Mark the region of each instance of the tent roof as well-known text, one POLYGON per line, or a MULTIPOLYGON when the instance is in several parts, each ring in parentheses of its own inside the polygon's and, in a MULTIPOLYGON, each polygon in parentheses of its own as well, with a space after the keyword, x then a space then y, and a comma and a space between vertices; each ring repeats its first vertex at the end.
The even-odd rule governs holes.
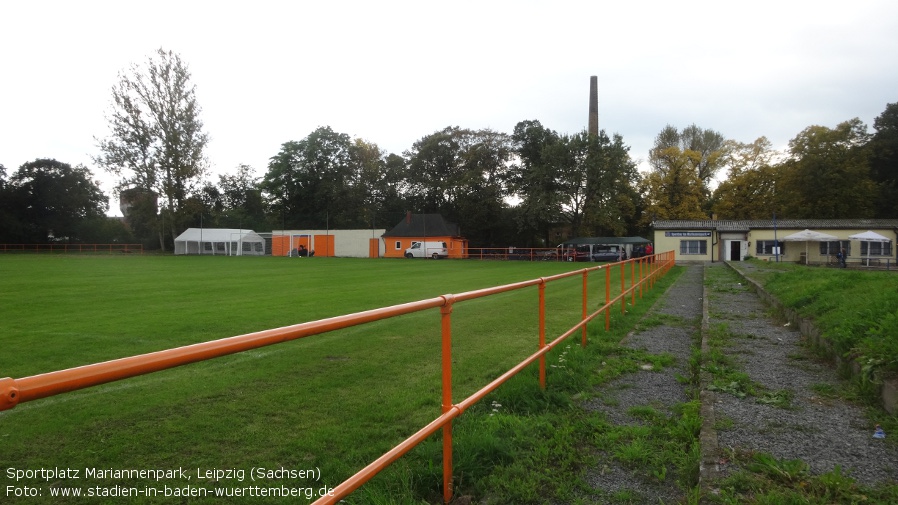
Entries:
POLYGON ((862 233, 851 235, 848 237, 855 240, 867 241, 888 242, 891 240, 875 232, 869 230, 862 233))
POLYGON ((393 228, 381 236, 386 237, 461 237, 460 228, 456 224, 447 222, 441 214, 410 214, 393 228))
POLYGON ((605 244, 645 244, 650 243, 650 240, 638 236, 634 237, 580 237, 567 240, 563 242, 563 244, 570 245, 605 244))
POLYGON ((788 235, 782 238, 783 241, 814 241, 818 242, 827 241, 834 241, 839 240, 838 237, 828 234, 806 229, 802 231, 788 235))
POLYGON ((242 240, 263 241, 264 239, 252 230, 246 229, 230 229, 208 228, 188 228, 174 240, 177 241, 184 241, 223 242, 233 241, 238 239, 242 240))

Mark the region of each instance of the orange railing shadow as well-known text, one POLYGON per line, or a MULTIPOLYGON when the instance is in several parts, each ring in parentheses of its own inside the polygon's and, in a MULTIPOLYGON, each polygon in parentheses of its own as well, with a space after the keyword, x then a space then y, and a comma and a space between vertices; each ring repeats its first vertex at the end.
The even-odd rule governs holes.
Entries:
POLYGON ((546 388, 546 368, 545 355, 560 343, 580 330, 582 334, 582 347, 587 344, 586 325, 600 314, 605 314, 605 330, 610 328, 610 311, 615 303, 621 302, 621 313, 625 312, 628 297, 633 305, 638 291, 639 297, 674 265, 674 252, 670 251, 651 256, 591 267, 547 277, 458 294, 450 294, 428 299, 211 341, 16 379, 0 378, 0 410, 10 409, 21 403, 205 360, 433 308, 440 307, 442 346, 442 414, 417 432, 340 484, 329 494, 316 501, 315 505, 331 504, 351 493, 436 431, 443 428, 443 492, 445 503, 453 497, 452 465, 452 420, 532 363, 539 361, 539 379, 541 387, 546 388), (452 401, 451 314, 456 303, 538 285, 539 307, 538 350, 479 390, 458 403, 452 401), (546 342, 545 288, 549 282, 582 275, 582 317, 578 323, 550 342, 546 342), (592 313, 588 312, 588 274, 605 270, 605 303, 592 313), (616 297, 611 298, 611 271, 620 267, 621 291, 616 297), (629 269, 629 287, 625 280, 629 269))

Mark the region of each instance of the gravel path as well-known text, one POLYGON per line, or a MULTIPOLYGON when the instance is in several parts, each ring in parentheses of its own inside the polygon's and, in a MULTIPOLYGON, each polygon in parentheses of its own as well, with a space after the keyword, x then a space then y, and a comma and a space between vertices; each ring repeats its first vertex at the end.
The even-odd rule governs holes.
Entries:
MULTIPOLYGON (((653 307, 650 314, 660 315, 664 324, 631 333, 623 342, 625 346, 655 354, 667 353, 675 357, 675 363, 660 370, 646 370, 622 376, 603 387, 598 398, 587 403, 586 408, 604 415, 609 422, 618 425, 633 425, 643 422, 627 413, 632 407, 647 406, 672 415, 671 406, 689 401, 688 385, 677 378, 688 376, 688 362, 693 344, 700 334, 703 298, 703 266, 689 266, 677 281, 653 307)), ((662 482, 625 468, 609 457, 603 457, 598 469, 588 474, 588 482, 609 501, 600 503, 621 503, 613 499, 615 494, 627 491, 633 500, 622 503, 677 503, 685 495, 675 481, 676 476, 669 476, 662 482)))
MULTIPOLYGON (((758 402, 759 395, 740 398, 723 391, 701 391, 702 414, 706 421, 702 430, 702 451, 707 468, 701 469, 705 485, 713 490, 714 483, 737 469, 727 456, 733 452, 766 452, 779 459, 800 459, 809 464, 811 472, 818 475, 838 467, 862 484, 895 483, 898 476, 898 449, 894 444, 872 438, 873 424, 865 417, 863 408, 820 392, 838 388, 837 371, 813 358, 809 350, 802 345, 800 333, 773 320, 771 311, 743 279, 725 263, 686 265, 685 271, 645 317, 659 317, 664 324, 634 331, 623 341, 623 345, 655 354, 667 353, 675 357, 675 364, 660 370, 648 369, 625 375, 604 386, 584 407, 603 416, 611 424, 631 426, 643 422, 627 413, 632 407, 647 406, 671 414, 671 407, 697 396, 681 378, 688 375, 689 356, 702 338, 713 332, 729 334, 722 351, 736 362, 736 368, 748 374, 757 391, 787 397, 786 405, 775 406, 758 402)), ((597 468, 590 472, 586 479, 603 500, 595 503, 685 503, 685 493, 670 476, 662 482, 624 467, 604 453, 597 468)))
MULTIPOLYGON (((831 471, 837 466, 861 484, 895 483, 898 476, 898 448, 872 436, 875 423, 866 418, 863 408, 825 393, 840 386, 835 369, 815 359, 804 345, 799 331, 771 319, 770 310, 742 278, 725 264, 712 264, 705 268, 726 270, 707 277, 718 280, 708 287, 710 327, 725 328, 730 336, 724 350, 764 393, 786 392, 781 397, 791 399, 785 407, 759 403, 757 395, 741 398, 722 392, 716 393, 713 408, 721 457, 729 451, 766 452, 779 459, 800 459, 808 464, 812 473, 819 474, 831 471)), ((722 477, 735 469, 724 459, 719 469, 722 477)))

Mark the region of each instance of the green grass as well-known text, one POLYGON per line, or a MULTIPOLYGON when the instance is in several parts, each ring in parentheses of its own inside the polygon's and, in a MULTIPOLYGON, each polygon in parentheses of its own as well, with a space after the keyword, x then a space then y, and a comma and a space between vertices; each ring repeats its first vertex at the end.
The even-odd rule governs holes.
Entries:
MULTIPOLYGON (((202 469, 213 468, 317 468, 320 481, 282 479, 261 483, 265 486, 334 486, 440 414, 440 316, 435 309, 26 403, 0 414, 0 468, 202 469)), ((123 257, 9 255, 0 257, 0 319, 3 323, 0 377, 20 377, 384 306, 552 275, 583 266, 560 263, 133 256, 123 257)), ((533 467, 575 472, 584 460, 569 448, 581 441, 579 431, 594 421, 560 416, 554 409, 572 410, 570 395, 589 389, 588 361, 599 359, 606 348, 600 342, 581 351, 577 345, 552 352, 548 391, 540 391, 532 366, 489 401, 503 405, 496 413, 485 400, 459 419, 457 431, 473 435, 456 439, 458 488, 486 493, 493 481, 518 482, 521 496, 545 493, 546 480, 533 475, 533 467), (495 469, 505 461, 517 480, 495 469), (528 459, 545 466, 520 468, 517 463, 528 459)), ((537 288, 531 288, 457 304, 452 314, 454 398, 457 402, 536 350, 537 288)), ((438 497, 441 465, 433 456, 437 435, 404 458, 352 496, 349 503, 411 503, 438 497)), ((547 286, 548 339, 570 327, 580 316, 581 276, 547 286)), ((590 308, 604 300, 604 273, 590 278, 590 308)), ((148 480, 111 479, 77 484, 143 486, 148 480)), ((613 310, 611 336, 627 333, 627 323, 613 310)), ((213 482, 194 476, 190 484, 231 487, 251 482, 213 482)), ((630 311, 635 317, 649 306, 640 300, 630 311)), ((253 503, 276 503, 279 499, 253 498, 253 503)), ((620 289, 617 276, 612 274, 612 293, 620 289)), ((144 502, 170 503, 162 497, 144 502)), ((573 491, 554 489, 556 496, 573 491)))
POLYGON ((840 467, 820 475, 812 475, 807 464, 800 460, 779 460, 766 453, 732 453, 731 458, 733 463, 744 468, 732 474, 721 482, 717 493, 706 496, 706 503, 734 505, 740 504, 768 504, 772 505, 791 504, 825 505, 834 504, 858 504, 862 503, 879 504, 890 504, 898 502, 898 486, 888 485, 871 488, 857 484, 852 478, 843 474, 840 467))

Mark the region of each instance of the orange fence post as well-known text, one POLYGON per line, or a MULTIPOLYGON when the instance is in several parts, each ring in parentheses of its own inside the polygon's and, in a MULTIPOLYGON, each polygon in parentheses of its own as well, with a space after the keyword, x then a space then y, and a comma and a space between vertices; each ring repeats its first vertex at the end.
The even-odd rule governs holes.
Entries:
MULTIPOLYGON (((538 310, 539 314, 538 331, 538 349, 542 349, 546 346, 545 331, 545 280, 541 278, 541 282, 538 286, 538 310)), ((540 385, 542 389, 546 389, 546 363, 545 356, 544 354, 540 356, 539 363, 539 375, 540 385)))
MULTIPOLYGON (((586 320, 588 313, 588 273, 589 273, 588 269, 583 269, 582 290, 582 313, 581 320, 586 320)), ((582 338, 581 347, 586 347, 587 341, 587 328, 585 324, 582 328, 582 338)))
POLYGON ((611 267, 609 266, 604 267, 605 271, 605 302, 606 306, 605 313, 605 329, 607 332, 610 328, 610 307, 607 307, 611 300, 610 293, 610 284, 611 280, 610 276, 611 272, 611 267))
POLYGON ((633 261, 629 261, 630 269, 630 279, 631 301, 631 306, 635 306, 636 284, 634 278, 635 265, 633 261))
POLYGON ((649 285, 650 289, 654 287, 654 265, 653 256, 649 256, 647 259, 647 263, 649 279, 649 285))
POLYGON ((644 287, 644 278, 645 280, 643 269, 643 262, 642 258, 638 258, 638 267, 640 283, 639 285, 640 297, 641 298, 643 297, 644 287))
MULTIPOLYGON (((441 307, 442 371, 442 414, 448 413, 452 408, 452 367, 451 316, 453 305, 453 297, 446 295, 446 304, 441 307)), ((445 503, 449 503, 453 495, 453 484, 452 480, 453 464, 452 441, 452 423, 451 418, 443 427, 443 495, 445 503)))
POLYGON ((626 308, 626 299, 625 276, 625 265, 621 262, 620 268, 621 298, 621 314, 625 314, 626 308))

